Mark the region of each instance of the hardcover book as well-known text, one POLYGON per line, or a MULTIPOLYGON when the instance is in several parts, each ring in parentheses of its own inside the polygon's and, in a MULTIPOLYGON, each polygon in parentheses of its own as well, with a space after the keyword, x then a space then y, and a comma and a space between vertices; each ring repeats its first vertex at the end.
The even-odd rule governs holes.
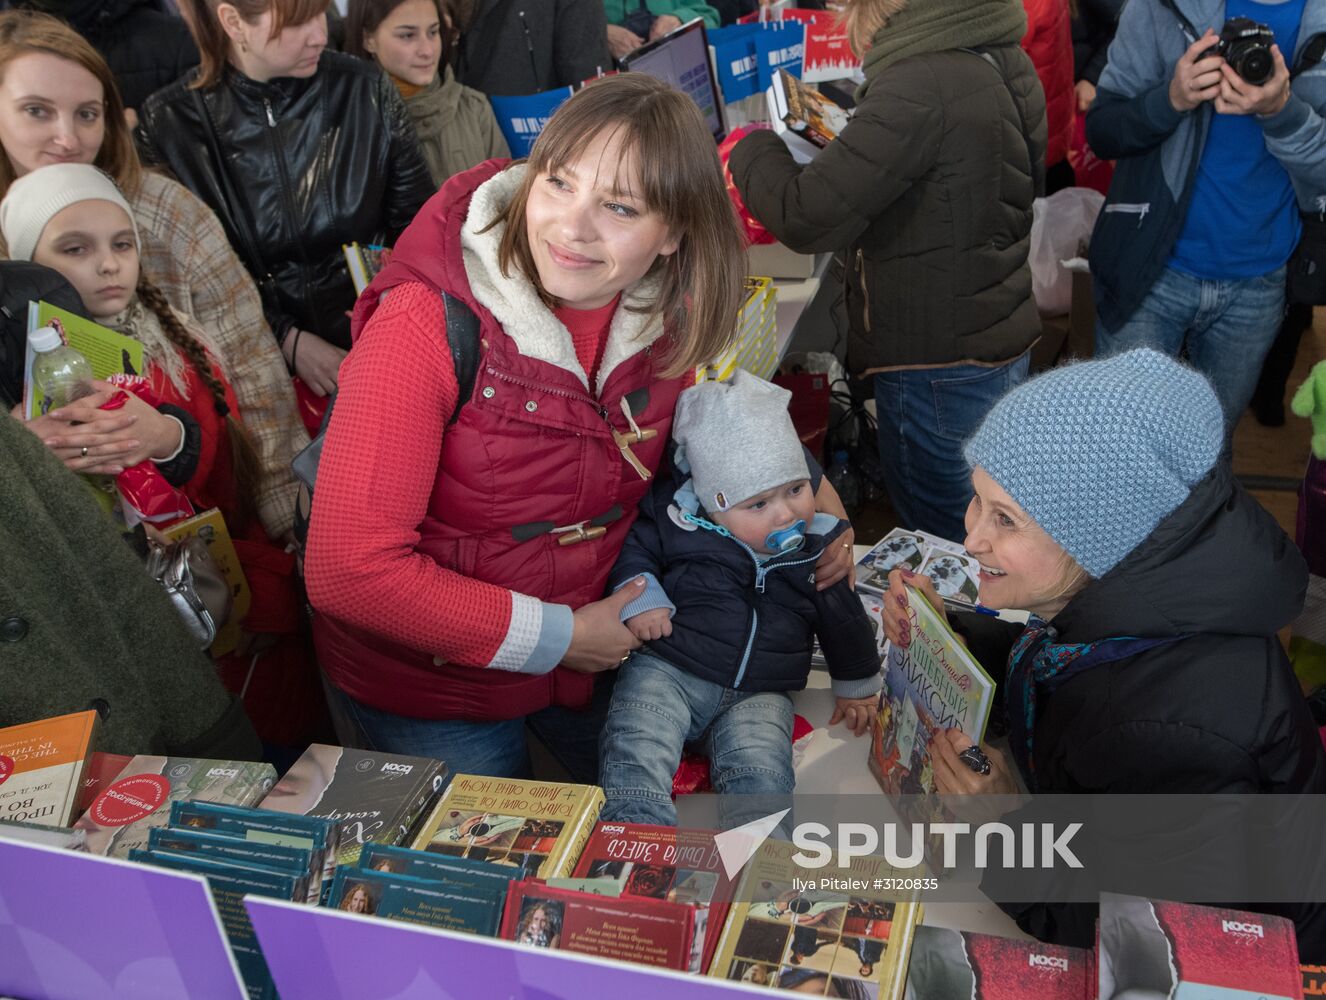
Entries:
POLYGON ((340 824, 337 864, 355 864, 364 845, 373 842, 394 845, 404 843, 421 814, 429 807, 446 781, 446 765, 431 758, 396 755, 313 743, 260 803, 262 809, 333 819, 340 824))
POLYGON ((849 112, 783 68, 773 74, 772 83, 765 95, 773 131, 781 136, 799 162, 808 162, 835 139, 847 125, 849 112))
POLYGON ((1089 994, 1090 952, 1081 949, 919 925, 912 945, 904 1000, 1085 1000, 1089 994))
POLYGON ((359 861, 359 867, 387 873, 402 874, 437 882, 445 882, 455 887, 480 888, 485 892, 498 892, 504 899, 514 873, 510 867, 470 858, 458 857, 407 848, 371 844, 366 845, 359 861))
POLYGON ((303 899, 304 887, 296 875, 253 867, 241 867, 196 855, 134 849, 130 860, 176 870, 201 874, 206 878, 247 992, 249 1000, 278 1000, 277 992, 243 901, 245 894, 295 901, 303 899))
POLYGON ((354 243, 341 245, 352 282, 357 296, 360 295, 384 265, 383 254, 387 248, 379 245, 354 243))
POLYGON ((105 787, 119 776, 132 758, 126 755, 93 752, 84 771, 74 811, 74 817, 81 816, 105 787))
POLYGON ((183 801, 203 801, 245 806, 254 804, 271 788, 275 780, 275 771, 271 764, 144 755, 134 757, 115 781, 102 791, 76 825, 87 831, 89 853, 126 858, 130 850, 146 848, 150 829, 167 825, 174 804, 183 801))
POLYGON ((190 828, 175 829, 167 828, 153 828, 149 833, 148 850, 178 854, 197 854, 222 862, 243 866, 270 868, 288 872, 299 877, 305 888, 305 900, 315 906, 319 900, 321 885, 321 869, 314 869, 312 863, 313 854, 311 849, 249 841, 190 828))
MULTIPOLYGON (((120 374, 143 374, 145 370, 143 346, 138 340, 113 331, 90 320, 40 300, 29 304, 28 321, 28 334, 43 326, 54 326, 60 331, 66 344, 84 356, 91 366, 95 378, 103 379, 120 374)), ((35 353, 28 343, 25 353, 24 382, 24 411, 27 421, 47 412, 50 401, 36 398, 32 380, 32 369, 35 353)))
MULTIPOLYGON (((958 727, 977 744, 983 739, 993 697, 994 682, 920 593, 913 590, 908 597, 912 639, 906 649, 889 644, 884 669, 884 682, 877 711, 871 722, 868 762, 872 774, 898 809, 899 817, 907 823, 925 823, 944 816, 935 791, 930 742, 944 730, 958 727)), ((935 836, 927 846, 927 857, 934 868, 938 849, 935 836)))
POLYGON ((507 900, 500 937, 520 944, 586 954, 682 971, 687 970, 694 933, 694 910, 690 905, 639 897, 611 898, 595 894, 556 889, 536 880, 513 882, 507 900))
POLYGON ((329 891, 336 869, 336 856, 340 833, 339 824, 334 820, 275 812, 270 810, 238 807, 206 802, 174 802, 169 819, 169 827, 177 829, 197 829, 251 842, 308 849, 312 853, 311 866, 321 871, 321 892, 329 891))
POLYGON ((713 977, 825 996, 868 997, 872 1000, 897 1000, 902 996, 909 954, 920 910, 915 891, 893 892, 873 889, 891 879, 916 875, 891 868, 881 857, 856 858, 839 891, 825 890, 821 871, 815 889, 794 888, 793 879, 807 879, 791 858, 799 849, 785 841, 767 840, 746 865, 708 973, 713 977))
POLYGON ((416 849, 491 862, 516 868, 513 878, 536 876, 544 878, 569 876, 590 834, 603 802, 603 791, 595 786, 496 778, 458 774, 448 787, 412 845, 416 849))
POLYGON ((27 822, 66 827, 71 822, 83 774, 90 756, 99 721, 97 711, 85 711, 0 729, 0 819, 13 822, 27 822))
POLYGON ((1207 1000, 1255 998, 1262 1000, 1299 1000, 1303 987, 1293 922, 1281 917, 1108 893, 1101 893, 1099 941, 1099 1000, 1207 1000))
POLYGON ((726 875, 714 837, 714 831, 682 829, 641 824, 598 822, 575 868, 575 877, 586 880, 611 879, 617 883, 619 896, 662 899, 691 905, 695 910, 694 936, 688 963, 689 971, 700 973, 708 967, 733 896, 734 885, 726 875))
POLYGON ((506 888, 490 885, 461 884, 362 867, 338 869, 330 897, 329 906, 347 912, 367 914, 449 930, 493 937, 497 935, 506 899, 506 888))

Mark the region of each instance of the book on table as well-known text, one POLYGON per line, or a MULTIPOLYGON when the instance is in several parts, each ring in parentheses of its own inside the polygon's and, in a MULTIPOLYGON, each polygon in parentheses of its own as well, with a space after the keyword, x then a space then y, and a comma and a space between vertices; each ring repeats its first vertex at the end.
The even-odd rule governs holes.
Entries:
POLYGON ((922 925, 916 929, 910 956, 904 1000, 1088 1000, 1095 997, 1090 950, 922 925))
POLYGON ((457 774, 412 843, 415 849, 491 862, 513 868, 512 878, 536 876, 544 879, 571 875, 578 857, 589 838, 603 802, 603 790, 595 786, 457 774))
POLYGON ((0 820, 67 827, 73 818, 82 780, 90 758, 100 719, 98 712, 89 710, 0 729, 0 820))

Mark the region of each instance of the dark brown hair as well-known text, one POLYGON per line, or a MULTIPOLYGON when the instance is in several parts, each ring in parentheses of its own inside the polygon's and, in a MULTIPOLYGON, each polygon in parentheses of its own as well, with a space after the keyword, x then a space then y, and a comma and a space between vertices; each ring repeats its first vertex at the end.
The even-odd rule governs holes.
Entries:
POLYGON ((183 354, 210 392, 215 409, 225 422, 231 452, 232 470, 236 486, 234 511, 226 511, 228 528, 233 532, 242 532, 256 513, 254 500, 258 466, 256 452, 247 431, 231 411, 226 399, 225 386, 217 374, 211 358, 202 344, 184 325, 169 304, 164 294, 140 272, 137 293, 143 304, 157 316, 167 337, 183 354))
MULTIPOLYGON (((373 58, 364 45, 364 36, 376 32, 384 20, 406 0, 349 0, 346 18, 345 50, 348 54, 367 59, 373 58)), ((440 64, 448 62, 458 33, 455 0, 432 0, 439 16, 441 39, 440 64)))
MULTIPOLYGON (((549 307, 557 303, 541 288, 530 248, 524 216, 530 190, 538 176, 559 171, 578 158, 596 137, 605 132, 621 136, 619 169, 632 162, 640 172, 637 192, 650 212, 656 212, 680 241, 676 253, 658 258, 651 272, 662 280, 657 300, 644 311, 662 319, 672 340, 663 362, 663 373, 672 376, 713 359, 734 341, 746 263, 744 243, 726 191, 714 141, 693 99, 644 73, 625 73, 590 83, 558 108, 534 145, 522 183, 507 208, 491 225, 505 223, 498 258, 504 275, 514 266, 533 284, 549 307)), ((631 180, 617 186, 625 190, 636 186, 631 180)))
MULTIPOLYGON (((0 80, 12 60, 31 53, 46 53, 74 63, 90 72, 102 85, 105 134, 93 164, 114 178, 119 187, 132 199, 137 192, 142 170, 124 114, 124 106, 113 75, 103 57, 80 35, 62 21, 45 13, 23 10, 10 10, 0 13, 0 80)), ((0 198, 4 195, 17 177, 8 155, 0 156, 0 198)))
POLYGON ((274 13, 269 37, 274 38, 287 26, 303 24, 326 12, 331 0, 179 0, 179 9, 195 40, 201 56, 199 72, 190 87, 204 89, 212 87, 219 82, 230 53, 231 41, 222 26, 217 12, 222 3, 227 3, 237 10, 241 18, 251 24, 270 9, 274 13))

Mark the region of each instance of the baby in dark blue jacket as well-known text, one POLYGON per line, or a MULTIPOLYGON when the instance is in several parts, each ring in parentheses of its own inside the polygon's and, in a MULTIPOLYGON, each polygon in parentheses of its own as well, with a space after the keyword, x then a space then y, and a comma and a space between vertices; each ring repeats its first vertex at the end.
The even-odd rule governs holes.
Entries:
MULTIPOLYGON (((609 582, 615 588, 643 575, 646 590, 622 610, 623 622, 645 644, 622 665, 601 739, 600 781, 606 793, 602 820, 675 825, 676 812, 671 799, 672 778, 686 743, 700 743, 710 759, 712 785, 722 795, 787 796, 793 789, 791 691, 806 687, 814 639, 818 637, 831 674, 838 712, 858 736, 866 731, 881 685, 880 662, 871 622, 848 580, 817 592, 813 570, 823 550, 848 528, 840 519, 816 512, 805 454, 787 411, 789 392, 739 370, 729 382, 703 382, 680 395, 673 427, 677 469, 691 477, 680 486, 664 477, 644 500, 609 582)), ((719 809, 724 818, 744 817, 743 808, 719 809)))

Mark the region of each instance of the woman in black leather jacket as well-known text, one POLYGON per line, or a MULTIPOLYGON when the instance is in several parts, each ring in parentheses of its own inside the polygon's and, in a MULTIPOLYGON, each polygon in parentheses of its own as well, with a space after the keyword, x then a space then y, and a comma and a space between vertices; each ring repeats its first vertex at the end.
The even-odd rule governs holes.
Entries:
POLYGON ((141 110, 137 139, 146 162, 163 166, 214 209, 261 291, 266 315, 292 370, 319 395, 334 390, 337 368, 349 344, 349 311, 356 297, 342 251, 342 243, 392 243, 434 190, 399 94, 376 66, 326 50, 325 0, 183 0, 181 4, 202 56, 200 69, 151 96, 141 110))

